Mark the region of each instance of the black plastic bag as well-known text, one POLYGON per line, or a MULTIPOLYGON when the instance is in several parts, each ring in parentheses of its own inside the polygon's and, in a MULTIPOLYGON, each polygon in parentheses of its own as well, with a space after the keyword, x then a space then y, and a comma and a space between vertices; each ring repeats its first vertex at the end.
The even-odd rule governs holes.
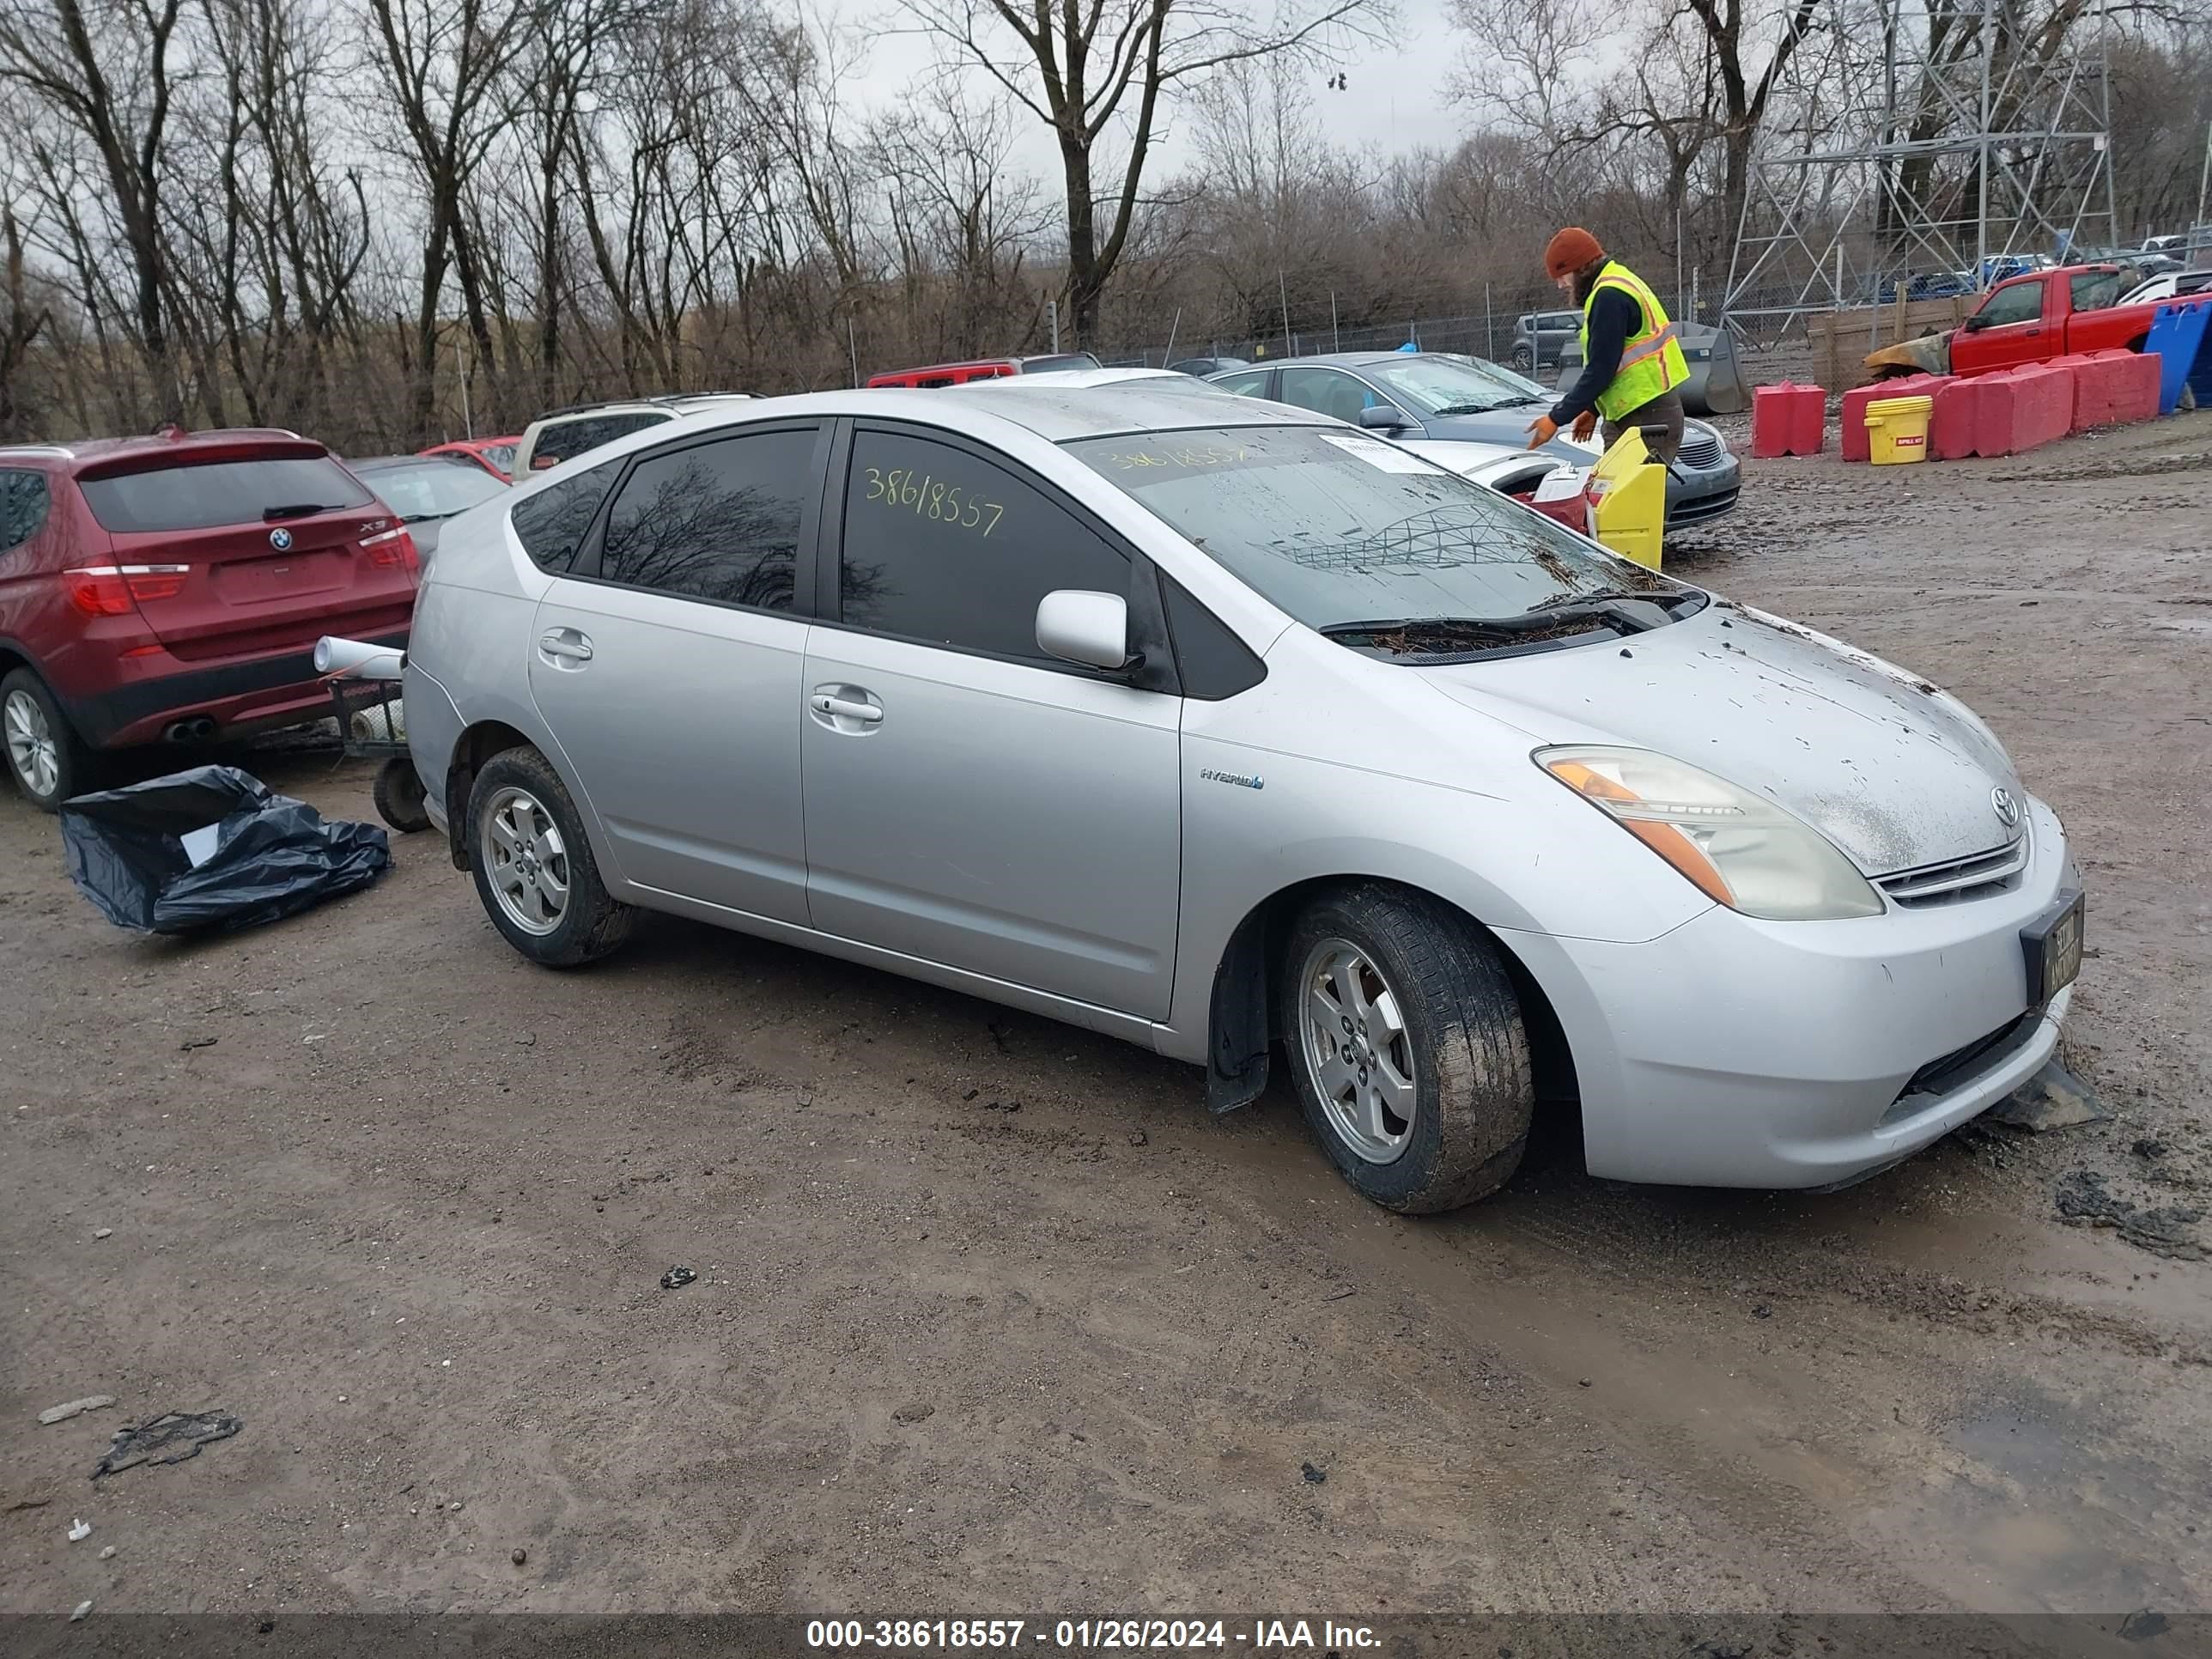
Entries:
POLYGON ((388 836, 380 826, 346 821, 326 822, 306 803, 272 793, 261 781, 237 768, 207 765, 121 788, 80 795, 64 802, 58 814, 70 878, 109 921, 132 930, 168 934, 241 929, 282 919, 372 883, 390 864, 388 836))

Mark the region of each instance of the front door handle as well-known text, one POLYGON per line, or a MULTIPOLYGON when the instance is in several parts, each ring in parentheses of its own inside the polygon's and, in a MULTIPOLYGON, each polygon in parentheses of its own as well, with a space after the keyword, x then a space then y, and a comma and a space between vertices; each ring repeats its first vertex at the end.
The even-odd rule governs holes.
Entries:
POLYGON ((834 719, 848 720, 866 724, 880 723, 884 718, 883 710, 876 704, 830 692, 816 692, 811 698, 811 705, 817 714, 834 719))
POLYGON ((563 628, 548 631, 541 639, 538 648, 549 659, 576 663, 589 661, 592 656, 592 647, 587 636, 574 629, 563 628))

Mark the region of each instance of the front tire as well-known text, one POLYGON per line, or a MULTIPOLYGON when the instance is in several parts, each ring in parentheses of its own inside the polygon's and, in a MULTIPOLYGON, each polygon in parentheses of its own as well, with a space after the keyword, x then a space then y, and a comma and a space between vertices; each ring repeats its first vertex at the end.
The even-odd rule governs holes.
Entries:
POLYGON ((506 750, 490 759, 477 775, 470 797, 468 823, 471 866, 480 900, 496 928, 520 953, 543 965, 569 968, 595 960, 616 950, 628 937, 636 913, 610 896, 600 876, 578 811, 559 775, 535 747, 506 750))
POLYGON ((1523 374, 1530 373, 1534 365, 1532 354, 1526 348, 1516 348, 1510 357, 1510 367, 1523 374))
POLYGON ((94 755, 80 739, 38 674, 26 667, 14 670, 0 680, 0 753, 5 754, 9 775, 23 798, 42 811, 55 812, 61 803, 93 784, 94 755))
POLYGON ((1431 896, 1365 883, 1316 899, 1293 925, 1283 959, 1281 1018, 1295 1086, 1310 1129, 1341 1175, 1369 1200, 1394 1211, 1419 1214, 1455 1208, 1492 1192, 1510 1177, 1522 1158, 1534 1112, 1533 1072, 1517 999, 1494 945, 1466 917, 1431 896))

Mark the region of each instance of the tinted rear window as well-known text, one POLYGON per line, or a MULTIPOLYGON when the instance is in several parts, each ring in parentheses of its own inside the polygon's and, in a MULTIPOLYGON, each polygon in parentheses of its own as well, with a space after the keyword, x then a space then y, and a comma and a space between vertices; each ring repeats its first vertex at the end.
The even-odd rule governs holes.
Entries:
POLYGON ((539 567, 554 574, 570 570, 601 504, 623 466, 619 459, 601 464, 526 497, 514 507, 510 520, 526 552, 539 567))
POLYGON ((102 527, 112 533, 189 531, 234 525, 260 524, 272 509, 289 509, 277 515, 287 519, 307 516, 310 512, 370 506, 375 499, 358 481, 327 456, 222 461, 172 466, 80 482, 81 489, 102 527))

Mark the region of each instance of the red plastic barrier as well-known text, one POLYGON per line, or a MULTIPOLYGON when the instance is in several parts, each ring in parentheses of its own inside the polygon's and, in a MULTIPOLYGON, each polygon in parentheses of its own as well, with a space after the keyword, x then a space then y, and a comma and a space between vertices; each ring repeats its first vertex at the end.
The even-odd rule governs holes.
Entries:
POLYGON ((1821 387, 1797 385, 1786 381, 1754 388, 1752 429, 1752 453, 1758 459, 1820 453, 1824 445, 1826 392, 1821 387))
POLYGON ((1844 394, 1840 437, 1841 459, 1846 462, 1865 462, 1870 459, 1869 441, 1865 424, 1865 411, 1869 403, 1895 398, 1931 394, 1948 378, 1917 374, 1905 377, 1887 380, 1850 390, 1844 394))
POLYGON ((2157 412, 2160 365, 2156 356, 2114 348, 2072 360, 2076 383, 2074 429, 2078 431, 2154 418, 2157 412))
POLYGON ((1933 392, 1934 406, 1930 434, 1930 459, 1948 460, 1966 459, 1981 452, 1977 447, 1983 434, 1984 382, 1978 379, 1947 377, 1940 380, 1933 392))
POLYGON ((2015 433, 2017 423, 2015 385, 2008 374, 1993 374, 1973 377, 1960 383, 1972 387, 1972 453, 1983 458, 2012 455, 2017 447, 2015 433))
POLYGON ((2050 361, 2045 367, 2063 371, 2071 380, 2072 406, 2069 410, 2069 431, 2077 432, 2102 422, 2096 418, 2101 383, 2094 359, 2089 354, 2069 354, 2050 361))
POLYGON ((2075 374, 2071 366, 2060 362, 2021 366, 2006 373, 2014 388, 2010 453, 2022 453, 2063 437, 2073 430, 2075 395, 2075 374))

